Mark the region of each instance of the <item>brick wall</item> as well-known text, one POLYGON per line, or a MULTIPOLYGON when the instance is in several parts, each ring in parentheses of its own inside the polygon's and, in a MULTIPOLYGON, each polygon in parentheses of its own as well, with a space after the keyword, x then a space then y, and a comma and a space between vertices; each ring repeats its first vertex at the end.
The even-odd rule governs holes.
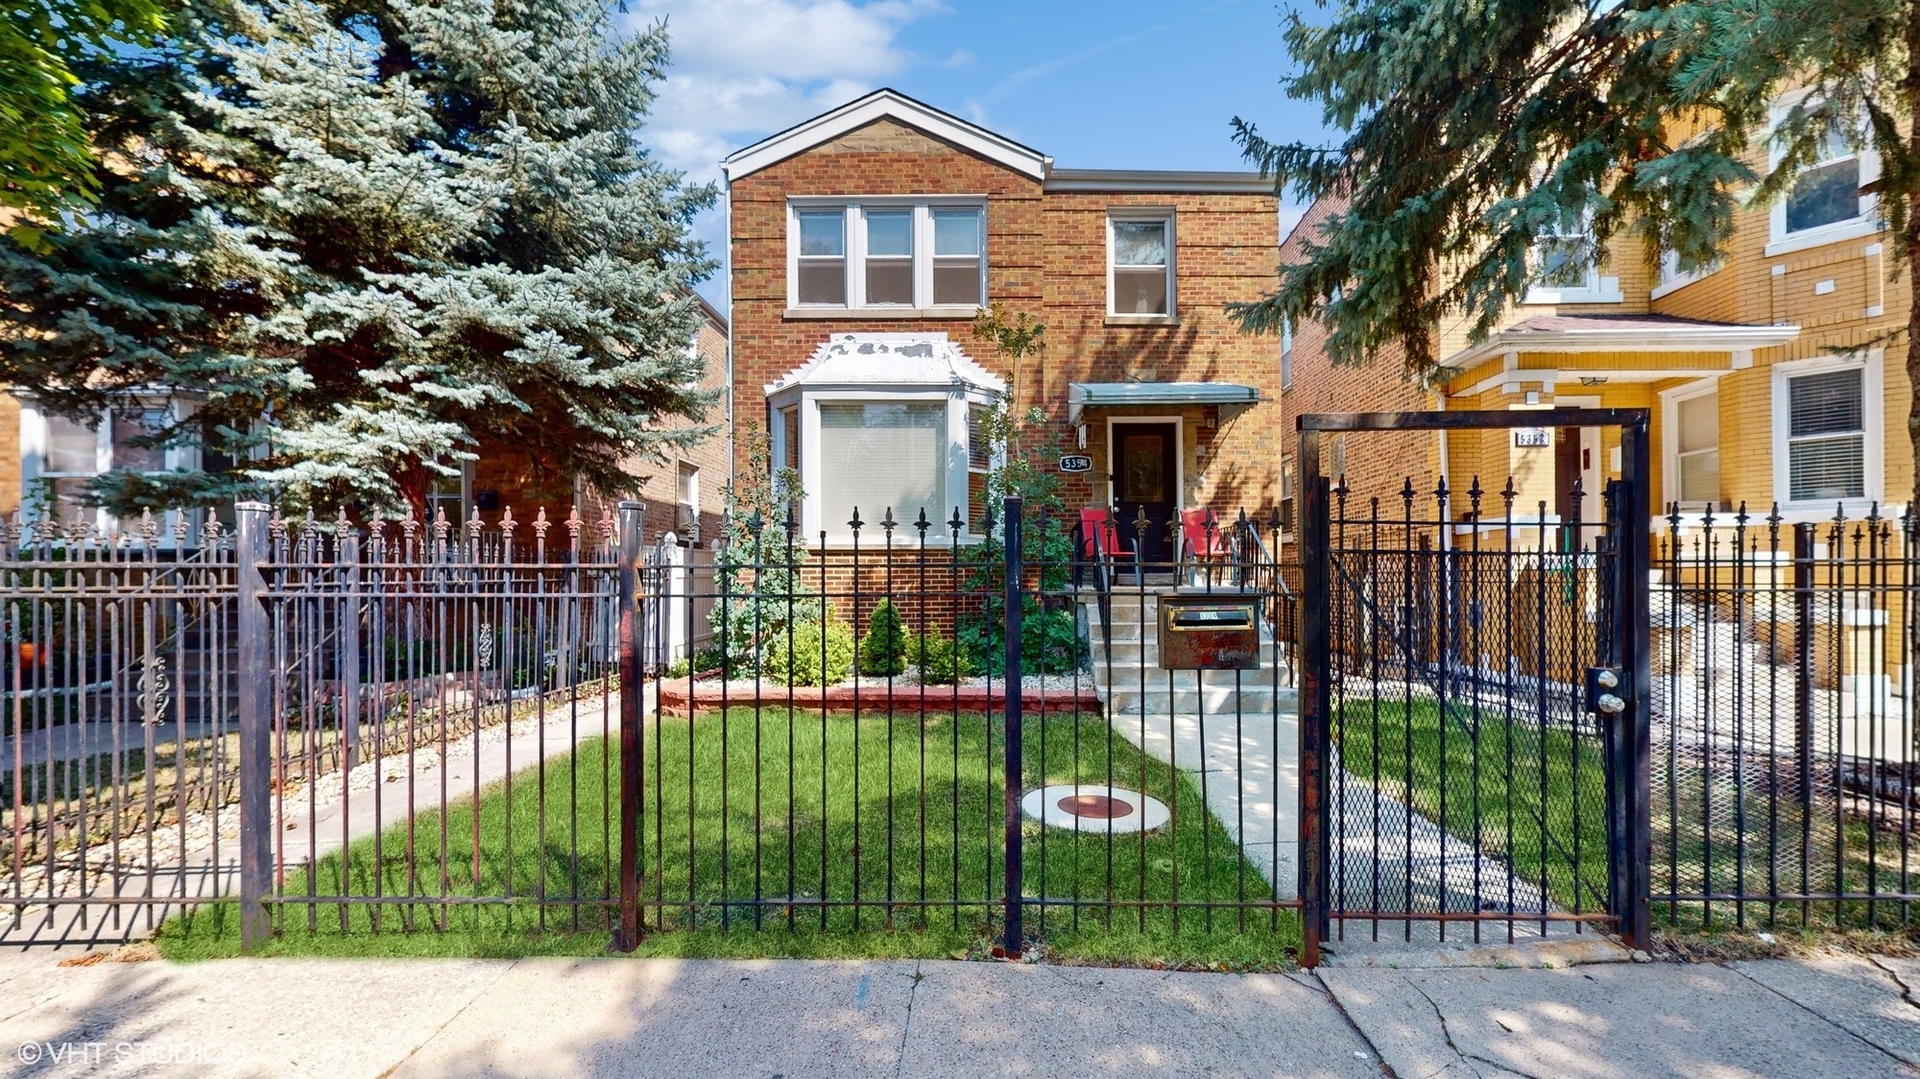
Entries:
MULTIPOLYGON (((1250 409, 1224 415, 1196 407, 1148 410, 1184 419, 1188 439, 1182 449, 1187 505, 1209 504, 1223 511, 1272 505, 1277 481, 1278 340, 1242 335, 1224 313, 1226 302, 1255 299, 1271 278, 1277 235, 1277 207, 1272 196, 1175 193, 1044 192, 1041 183, 903 124, 884 119, 737 180, 730 187, 737 426, 767 423, 764 386, 804 363, 829 335, 851 332, 944 332, 982 365, 1008 381, 1022 408, 1038 405, 1047 416, 1041 429, 1022 436, 1030 440, 1056 439, 1069 452, 1077 452, 1076 434, 1067 424, 1067 384, 1074 382, 1229 381, 1259 387, 1264 401, 1250 409), (987 298, 1012 313, 1029 313, 1046 325, 1047 354, 1015 372, 972 335, 968 316, 931 317, 910 311, 893 318, 867 311, 824 318, 787 309, 787 199, 792 196, 932 195, 981 195, 986 199, 987 298), (1175 318, 1160 325, 1131 325, 1107 318, 1107 212, 1126 207, 1170 208, 1175 213, 1175 318)), ((1093 473, 1064 476, 1063 495, 1069 506, 1106 502, 1106 413, 1089 410, 1086 452, 1096 460, 1093 473)), ((744 446, 735 445, 735 464, 744 464, 744 446)))

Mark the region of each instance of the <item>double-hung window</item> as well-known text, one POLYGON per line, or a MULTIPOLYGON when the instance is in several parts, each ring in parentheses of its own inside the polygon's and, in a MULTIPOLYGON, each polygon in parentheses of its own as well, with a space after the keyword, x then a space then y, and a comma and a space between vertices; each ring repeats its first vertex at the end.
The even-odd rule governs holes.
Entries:
POLYGON ((1836 504, 1879 498, 1882 483, 1880 434, 1882 405, 1877 352, 1864 361, 1822 359, 1775 365, 1774 374, 1774 428, 1776 488, 1782 502, 1828 508, 1836 504))
MULTIPOLYGON (((1773 255, 1840 240, 1870 235, 1879 230, 1874 196, 1860 190, 1880 177, 1879 155, 1854 145, 1845 123, 1835 121, 1821 136, 1812 162, 1800 167, 1784 197, 1776 201, 1771 210, 1771 241, 1765 253, 1773 255)), ((1787 120, 1794 105, 1786 102, 1772 110, 1776 128, 1787 120)), ((1771 162, 1778 167, 1783 151, 1776 137, 1771 162)))
POLYGON ((1109 279, 1109 316, 1120 317, 1172 318, 1175 314, 1174 259, 1175 244, 1173 212, 1163 211, 1118 211, 1110 213, 1108 221, 1109 279))
POLYGON ((865 200, 796 200, 790 204, 789 308, 798 310, 945 311, 964 315, 978 308, 985 299, 985 208, 979 199, 932 200, 908 198, 877 198, 865 200))
POLYGON ((113 470, 155 472, 188 464, 186 450, 169 450, 146 443, 175 423, 177 406, 163 400, 131 400, 94 415, 76 419, 43 409, 31 401, 23 402, 21 418, 22 479, 30 502, 44 500, 47 510, 63 523, 78 515, 103 527, 110 523, 105 514, 83 506, 83 500, 94 478, 113 470))
POLYGON ((1671 464, 1668 471, 1669 499, 1689 506, 1714 505, 1720 498, 1719 427, 1718 388, 1710 385, 1707 389, 1679 394, 1671 398, 1666 415, 1671 464))
POLYGON ((1598 251, 1590 229, 1583 221, 1576 224, 1562 224, 1535 237, 1532 255, 1534 280, 1524 301, 1530 303, 1614 303, 1622 301, 1617 277, 1601 276, 1598 251))

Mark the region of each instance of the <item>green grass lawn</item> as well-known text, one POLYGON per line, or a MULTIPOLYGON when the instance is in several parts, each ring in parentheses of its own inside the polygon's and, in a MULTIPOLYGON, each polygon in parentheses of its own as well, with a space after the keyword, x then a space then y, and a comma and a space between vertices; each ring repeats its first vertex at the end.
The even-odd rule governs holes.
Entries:
MULTIPOLYGON (((1470 712, 1453 709, 1444 733, 1435 701, 1350 704, 1342 714, 1339 742, 1347 771, 1370 780, 1376 757, 1382 766, 1381 787, 1465 841, 1476 837, 1476 799, 1481 850, 1510 864, 1521 879, 1539 882, 1543 867, 1550 897, 1572 910, 1577 888, 1582 910, 1603 909, 1606 898, 1606 778, 1597 740, 1504 720, 1484 711, 1475 725, 1470 712), (1581 867, 1576 879, 1573 854, 1577 840, 1581 867), (1396 781, 1408 775, 1410 751, 1412 784, 1396 781)), ((1884 893, 1920 885, 1920 857, 1903 866, 1898 818, 1877 831, 1856 814, 1838 815, 1830 799, 1809 817, 1790 788, 1772 787, 1757 764, 1742 784, 1723 769, 1710 778, 1694 763, 1655 752, 1652 769, 1651 874, 1655 894, 1884 893)), ((1655 922, 1685 934, 1738 927, 1890 930, 1910 924, 1912 912, 1897 901, 1738 902, 1727 900, 1654 904, 1655 922)))
POLYGON ((1545 885, 1550 898, 1565 910, 1597 911, 1606 909, 1608 875, 1605 770, 1598 744, 1562 731, 1509 721, 1484 710, 1475 718, 1470 709, 1450 708, 1445 724, 1435 700, 1349 704, 1341 714, 1338 741, 1346 771, 1373 782, 1376 760, 1380 767, 1379 786, 1455 836, 1478 845, 1481 852, 1504 861, 1519 880, 1545 885))
MULTIPOLYGON (((649 727, 643 758, 646 811, 641 825, 644 955, 942 957, 980 954, 998 937, 1003 868, 1000 720, 976 715, 831 716, 771 708, 738 710, 649 727)), ((1099 719, 1053 715, 1028 718, 1023 741, 1025 783, 1107 783, 1146 790, 1174 808, 1173 824, 1146 835, 1093 836, 1023 824, 1025 891, 1028 936, 1059 960, 1269 967, 1282 965, 1299 936, 1293 911, 1208 904, 1262 903, 1272 891, 1209 814, 1191 780, 1143 757, 1099 719), (1073 911, 1066 899, 1099 904, 1073 911)), ((616 877, 618 834, 602 816, 617 785, 617 754, 593 742, 545 767, 549 823, 541 835, 534 774, 516 775, 511 794, 498 783, 480 798, 477 860, 472 805, 458 802, 447 810, 447 894, 538 896, 544 871, 547 893, 608 894, 616 877)), ((609 945, 605 907, 535 909, 523 903, 428 907, 362 903, 340 904, 280 904, 281 933, 264 952, 308 955, 511 955, 600 953, 609 945)), ((369 837, 289 883, 287 892, 341 895, 441 894, 440 818, 430 811, 412 821, 418 861, 410 882, 404 852, 409 825, 394 825, 382 837, 379 863, 369 837)), ((225 903, 167 923, 159 937, 162 953, 184 959, 237 953, 236 909, 225 903)))

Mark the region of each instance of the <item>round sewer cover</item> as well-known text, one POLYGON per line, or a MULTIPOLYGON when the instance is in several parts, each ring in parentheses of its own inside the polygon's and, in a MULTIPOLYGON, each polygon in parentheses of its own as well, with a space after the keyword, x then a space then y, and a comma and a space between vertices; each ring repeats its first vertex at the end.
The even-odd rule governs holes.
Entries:
POLYGON ((1022 802, 1023 814, 1049 826, 1085 832, 1108 833, 1135 832, 1162 827, 1170 818, 1170 812, 1162 801, 1132 790, 1101 785, 1052 785, 1027 793, 1022 802))

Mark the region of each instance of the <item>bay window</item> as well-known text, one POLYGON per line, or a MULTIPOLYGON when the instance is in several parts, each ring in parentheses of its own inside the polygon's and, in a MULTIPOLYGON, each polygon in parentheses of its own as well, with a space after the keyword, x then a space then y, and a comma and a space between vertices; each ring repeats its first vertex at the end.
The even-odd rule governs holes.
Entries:
POLYGON ((789 311, 852 309, 915 311, 936 310, 968 315, 985 301, 984 206, 979 199, 930 199, 879 197, 859 200, 796 199, 790 204, 789 311))
POLYGON ((774 414, 772 459, 798 471, 802 497, 797 508, 801 535, 842 545, 852 538, 851 520, 856 511, 863 522, 861 544, 878 546, 886 542, 878 524, 890 510, 898 525, 895 543, 918 543, 912 524, 923 511, 932 525, 926 536, 931 544, 953 538, 947 523, 956 511, 968 523, 976 515, 969 496, 969 473, 990 463, 979 422, 1005 391, 1004 381, 980 367, 941 333, 883 334, 837 334, 820 347, 809 362, 767 387, 769 407, 774 414))

